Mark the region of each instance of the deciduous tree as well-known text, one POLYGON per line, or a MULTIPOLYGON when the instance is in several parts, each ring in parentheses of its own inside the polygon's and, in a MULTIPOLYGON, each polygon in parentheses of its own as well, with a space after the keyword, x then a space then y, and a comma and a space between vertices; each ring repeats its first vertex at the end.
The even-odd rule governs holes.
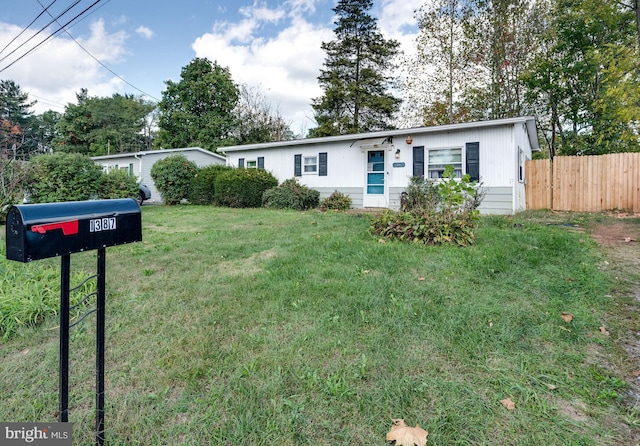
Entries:
POLYGON ((159 120, 159 131, 156 146, 164 148, 172 148, 196 146, 214 150, 221 146, 233 144, 231 133, 236 122, 233 111, 238 103, 239 93, 237 85, 233 82, 229 69, 203 58, 195 58, 190 64, 182 68, 180 81, 176 82, 170 80, 165 82, 167 88, 162 93, 162 98, 158 105, 160 113, 159 120))
POLYGON ((115 94, 111 97, 89 97, 87 89, 82 89, 76 96, 78 104, 68 104, 57 125, 57 134, 53 142, 54 150, 72 153, 80 153, 91 156, 144 150, 146 146, 142 132, 146 125, 146 117, 154 110, 155 105, 130 95, 115 94))
POLYGON ((19 158, 23 160, 25 151, 28 151, 28 144, 24 144, 28 139, 28 130, 29 122, 33 114, 31 108, 37 101, 29 101, 28 94, 22 91, 19 85, 11 80, 2 80, 0 83, 0 148, 3 157, 19 158))
POLYGON ((294 135, 287 123, 278 111, 272 109, 271 105, 259 87, 251 87, 244 84, 239 87, 239 100, 234 112, 237 118, 236 124, 231 132, 235 144, 244 144, 261 143, 294 139, 294 135))

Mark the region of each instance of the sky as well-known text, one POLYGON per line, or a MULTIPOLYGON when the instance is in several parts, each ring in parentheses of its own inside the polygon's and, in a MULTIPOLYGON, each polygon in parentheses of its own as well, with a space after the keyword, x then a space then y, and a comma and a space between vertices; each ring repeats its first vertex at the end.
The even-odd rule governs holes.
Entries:
MULTIPOLYGON (((259 88, 271 105, 272 110, 280 113, 296 135, 302 135, 315 126, 311 100, 322 95, 317 79, 326 57, 320 43, 334 40, 334 0, 219 0, 86 0, 4 0, 0 13, 0 79, 13 81, 37 103, 32 110, 38 114, 48 110, 63 112, 65 104, 76 103, 76 94, 85 87, 91 96, 107 97, 115 93, 142 95, 153 101, 160 99, 168 80, 179 81, 181 69, 196 57, 206 58, 228 68, 235 83, 259 88), (61 27, 52 19, 72 7, 57 20, 62 26, 95 3, 79 20, 52 36, 61 27), (43 45, 24 55, 43 40, 43 45)), ((424 0, 375 0, 370 14, 378 20, 378 27, 385 37, 398 40, 406 53, 411 53, 417 29, 414 12, 424 0)))

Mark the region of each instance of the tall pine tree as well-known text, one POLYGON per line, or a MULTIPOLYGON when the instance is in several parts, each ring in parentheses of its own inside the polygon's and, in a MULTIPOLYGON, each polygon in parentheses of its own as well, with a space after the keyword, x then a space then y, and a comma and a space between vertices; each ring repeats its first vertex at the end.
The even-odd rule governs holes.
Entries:
POLYGON ((310 136, 327 136, 381 130, 392 128, 391 122, 402 101, 389 92, 393 79, 387 74, 394 66, 394 58, 399 54, 399 43, 394 40, 386 40, 377 28, 377 21, 369 15, 373 0, 339 0, 336 6, 333 10, 338 17, 334 32, 337 39, 322 43, 322 48, 326 53, 325 64, 318 79, 325 95, 312 100, 318 127, 310 131, 310 136))

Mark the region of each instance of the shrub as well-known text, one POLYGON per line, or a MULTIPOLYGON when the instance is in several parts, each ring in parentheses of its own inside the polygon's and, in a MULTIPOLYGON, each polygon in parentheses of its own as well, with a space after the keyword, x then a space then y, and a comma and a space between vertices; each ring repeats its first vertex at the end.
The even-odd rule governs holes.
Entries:
POLYGON ((320 208, 324 211, 329 210, 335 210, 344 211, 350 209, 352 204, 352 200, 351 197, 336 190, 328 197, 322 200, 320 208))
POLYGON ((319 192, 299 183, 296 178, 286 180, 280 185, 264 192, 262 199, 263 206, 269 208, 284 209, 305 210, 317 207, 319 203, 319 192))
POLYGON ((190 161, 182 154, 169 156, 154 163, 151 169, 151 176, 166 205, 172 205, 179 204, 182 200, 187 198, 191 181, 199 170, 194 162, 190 161))
POLYGON ((218 174, 224 171, 232 169, 231 167, 220 165, 212 165, 199 169, 196 175, 192 178, 187 199, 191 204, 204 205, 214 204, 215 200, 215 180, 218 174))
POLYGON ((139 191, 139 187, 136 178, 121 170, 113 170, 107 174, 103 174, 99 183, 98 196, 101 199, 110 199, 136 197, 139 191))
POLYGON ((9 205, 21 203, 24 198, 25 189, 28 181, 31 164, 10 159, 0 160, 0 222, 6 221, 6 215, 9 205))
POLYGON ((432 209, 436 209, 441 201, 441 197, 436 183, 428 180, 421 176, 415 176, 411 177, 406 191, 402 194, 401 201, 401 211, 416 211, 432 209))
POLYGON ((215 187, 214 194, 216 203, 223 206, 243 208, 244 207, 260 207, 262 204, 262 196, 265 191, 278 185, 277 179, 270 173, 263 169, 254 169, 236 168, 219 173, 215 180, 215 187))
POLYGON ((101 167, 88 157, 77 153, 60 153, 51 155, 40 155, 32 159, 33 169, 31 173, 31 180, 28 187, 31 202, 37 203, 86 200, 98 197, 103 174, 101 167))
POLYGON ((411 181, 400 212, 386 211, 373 219, 370 229, 372 233, 385 237, 417 243, 432 244, 439 244, 448 243, 467 247, 475 242, 475 222, 480 214, 477 209, 483 198, 483 193, 478 185, 471 182, 468 174, 459 180, 455 179, 452 166, 447 166, 440 182, 428 184, 419 180, 411 181), (412 186, 413 190, 409 192, 412 186))

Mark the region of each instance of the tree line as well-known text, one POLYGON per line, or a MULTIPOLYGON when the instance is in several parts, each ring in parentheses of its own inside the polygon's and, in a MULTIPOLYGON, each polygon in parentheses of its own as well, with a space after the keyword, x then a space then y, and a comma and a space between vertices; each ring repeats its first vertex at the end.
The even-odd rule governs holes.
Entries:
POLYGON ((373 0, 339 0, 333 10, 335 14, 334 40, 321 43, 326 56, 318 78, 323 95, 311 99, 316 125, 305 135, 295 135, 279 112, 273 109, 260 89, 234 83, 230 70, 206 59, 196 58, 182 69, 179 82, 168 81, 157 105, 131 95, 115 95, 106 98, 90 97, 85 89, 78 92, 75 104, 67 104, 64 113, 49 111, 37 116, 30 111, 34 104, 13 80, 0 81, 0 149, 4 157, 24 159, 35 153, 70 152, 97 155, 163 148, 199 146, 212 150, 231 145, 375 131, 402 127, 423 126, 530 115, 537 117, 541 139, 549 155, 596 154, 639 150, 640 112, 640 12, 637 0, 428 0, 414 13, 419 27, 413 55, 401 53, 399 42, 384 37, 371 13, 373 0))
POLYGON ((36 116, 31 110, 36 101, 29 101, 28 95, 12 80, 0 80, 0 153, 4 159, 26 160, 35 155, 45 153, 78 153, 89 156, 94 156, 142 151, 162 148, 201 147, 214 151, 219 147, 294 138, 290 128, 278 111, 274 112, 260 88, 235 84, 228 69, 203 58, 196 58, 182 68, 180 82, 166 81, 166 89, 162 94, 162 99, 156 104, 137 96, 116 94, 109 97, 90 96, 85 88, 76 94, 76 103, 67 104, 63 114, 51 110, 36 116))
POLYGON ((319 80, 325 94, 313 102, 318 127, 311 130, 318 136, 416 126, 425 126, 529 115, 537 117, 541 138, 549 156, 595 154, 640 150, 640 9, 638 0, 427 0, 415 13, 419 28, 414 55, 401 54, 397 41, 383 39, 369 13, 373 4, 371 0, 340 0, 334 10, 337 16, 334 41, 322 45, 327 55, 319 80))

